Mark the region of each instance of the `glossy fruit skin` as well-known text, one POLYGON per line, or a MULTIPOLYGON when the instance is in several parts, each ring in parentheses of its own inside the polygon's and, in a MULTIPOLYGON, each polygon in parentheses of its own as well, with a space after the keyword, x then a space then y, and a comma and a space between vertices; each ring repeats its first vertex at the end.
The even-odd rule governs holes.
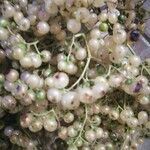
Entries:
POLYGON ((104 22, 105 23, 101 23, 99 29, 101 30, 99 31, 107 32, 109 27, 108 28, 108 24, 104 22))
POLYGON ((5 19, 0 19, 0 27, 4 27, 4 28, 8 26, 9 25, 9 21, 8 21, 5 19))
POLYGON ((119 15, 118 18, 119 22, 123 24, 125 22, 126 16, 124 15, 119 15))
POLYGON ((138 41, 138 40, 140 36, 140 32, 137 30, 133 30, 132 32, 131 30, 130 36, 130 40, 135 42, 138 41))
POLYGON ((40 90, 42 91, 37 92, 36 97, 38 100, 44 100, 45 96, 46 95, 44 90, 40 90))
POLYGON ((132 84, 133 80, 132 82, 132 79, 128 79, 124 82, 128 85, 132 84))
POLYGON ((137 149, 140 137, 145 135, 145 129, 150 129, 150 124, 147 107, 150 103, 150 87, 148 79, 150 60, 147 62, 136 55, 132 49, 132 44, 138 40, 140 35, 140 31, 144 30, 143 19, 139 16, 133 1, 125 1, 122 6, 122 1, 116 0, 16 0, 10 3, 10 0, 3 0, 2 5, 0 20, 0 137, 2 132, 7 136, 7 140, 0 140, 0 145, 1 149, 9 149, 1 147, 3 141, 10 146, 10 142, 22 149, 32 150, 40 147, 41 149, 82 150, 110 150, 121 149, 123 143, 123 150, 137 149), (7 124, 7 118, 14 119, 15 123, 11 126, 5 127, 7 124), (26 133, 22 128, 26 128, 30 133, 26 133), (1 70, 1 66, 6 68, 6 71, 1 70), (17 122, 20 118, 20 127, 17 122), (34 135, 34 131, 39 133, 34 135), (138 17, 138 22, 135 21, 138 17))

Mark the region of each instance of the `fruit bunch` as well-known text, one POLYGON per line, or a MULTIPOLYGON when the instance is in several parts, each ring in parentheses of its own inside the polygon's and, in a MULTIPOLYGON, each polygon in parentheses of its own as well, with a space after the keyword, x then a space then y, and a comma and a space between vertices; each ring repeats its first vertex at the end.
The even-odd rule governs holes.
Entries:
POLYGON ((150 123, 149 117, 150 101, 150 58, 141 59, 132 48, 144 30, 144 25, 147 13, 142 6, 145 1, 141 1, 135 2, 131 0, 28 0, 5 0, 0 3, 0 86, 0 149, 6 150, 10 149, 47 150, 136 150, 143 141, 143 137, 149 137, 150 123))

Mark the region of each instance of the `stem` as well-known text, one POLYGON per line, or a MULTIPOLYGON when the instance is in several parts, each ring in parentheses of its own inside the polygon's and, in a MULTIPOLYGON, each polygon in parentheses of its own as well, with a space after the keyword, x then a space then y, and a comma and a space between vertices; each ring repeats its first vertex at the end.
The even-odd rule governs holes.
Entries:
POLYGON ((36 40, 38 41, 27 43, 25 43, 31 46, 34 45, 35 45, 40 41, 36 40))
POLYGON ((110 75, 112 67, 112 65, 109 65, 108 74, 107 72, 106 77, 108 77, 110 75))
POLYGON ((75 36, 73 36, 71 44, 69 50, 68 57, 67 55, 67 60, 69 60, 69 58, 72 52, 72 48, 75 43, 74 44, 75 40, 75 36))
POLYGON ((33 115, 39 117, 47 115, 51 112, 53 111, 52 110, 42 113, 37 114, 39 113, 34 113, 32 110, 31 112, 33 115))
POLYGON ((91 58, 88 58, 87 61, 86 65, 82 73, 76 82, 68 89, 69 91, 75 87, 82 79, 83 78, 88 67, 90 63, 91 58))
POLYGON ((35 116, 39 117, 48 115, 49 113, 53 113, 55 116, 57 120, 59 120, 57 115, 54 109, 52 109, 48 111, 43 113, 38 114, 33 112, 32 110, 31 113, 35 116))
MULTIPOLYGON (((37 44, 39 41, 38 40, 34 42, 27 43, 27 42, 23 40, 22 42, 25 44, 27 44, 27 52, 33 44, 34 48, 35 47, 37 53, 40 54, 39 50, 38 49, 37 44)), ((8 31, 13 35, 16 36, 15 33, 13 33, 9 27, 7 27, 8 31)))
POLYGON ((59 122, 59 118, 56 113, 54 109, 52 109, 52 111, 54 115, 55 116, 57 121, 59 122))
MULTIPOLYGON (((40 41, 30 42, 32 43, 28 43, 25 41, 21 41, 25 44, 27 44, 27 52, 33 44, 33 46, 34 46, 37 53, 40 54, 39 49, 38 51, 37 43, 40 41)), ((8 26, 7 28, 11 34, 15 36, 15 35, 8 26)))
POLYGON ((124 150, 124 148, 128 141, 128 137, 127 139, 126 137, 122 145, 121 150, 124 150))
POLYGON ((15 35, 8 26, 7 27, 8 31, 13 35, 15 35))
POLYGON ((8 25, 7 28, 10 33, 10 34, 14 35, 17 39, 22 40, 21 42, 24 42, 22 43, 27 44, 23 38, 19 39, 21 38, 17 37, 15 33, 13 33, 9 27, 8 25))
POLYGON ((34 41, 36 42, 26 43, 27 45, 27 52, 29 50, 31 46, 34 46, 35 49, 38 54, 40 54, 39 49, 38 51, 37 43, 40 41, 34 41))
POLYGON ((87 108, 86 104, 85 107, 85 118, 81 129, 78 136, 74 142, 72 143, 74 144, 79 140, 77 139, 81 138, 82 133, 84 129, 84 127, 86 123, 88 115, 87 108))
POLYGON ((118 106, 117 108, 121 109, 123 112, 124 109, 116 102, 118 106))
POLYGON ((85 82, 89 81, 88 75, 86 71, 85 78, 83 78, 87 81, 85 82))
POLYGON ((142 65, 141 71, 141 75, 143 75, 143 71, 144 69, 142 65))
POLYGON ((76 82, 68 89, 66 90, 71 90, 72 89, 81 81, 85 74, 88 68, 92 57, 91 56, 90 50, 88 46, 86 38, 84 34, 78 34, 74 37, 78 37, 83 36, 84 39, 86 44, 88 55, 87 61, 83 71, 82 73, 76 82))
POLYGON ((126 76, 117 68, 113 66, 113 68, 119 72, 121 74, 127 79, 132 78, 130 76, 126 76))
POLYGON ((38 50, 37 44, 34 44, 35 49, 38 54, 40 54, 39 49, 38 50))
POLYGON ((130 51, 133 55, 137 55, 136 54, 131 46, 127 43, 127 45, 130 51))
POLYGON ((124 97, 123 102, 124 100, 124 110, 126 107, 126 101, 127 97, 125 93, 124 97))
POLYGON ((146 66, 142 65, 142 68, 146 70, 146 71, 150 76, 150 71, 148 70, 146 66))
POLYGON ((80 137, 83 142, 88 142, 86 140, 81 137, 80 137))

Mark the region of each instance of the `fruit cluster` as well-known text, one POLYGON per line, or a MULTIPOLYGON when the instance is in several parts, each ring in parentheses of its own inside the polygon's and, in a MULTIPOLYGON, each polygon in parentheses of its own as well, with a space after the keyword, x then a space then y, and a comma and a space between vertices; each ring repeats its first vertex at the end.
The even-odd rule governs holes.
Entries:
MULTIPOLYGON (((15 149, 40 150, 40 149, 51 150, 59 149, 70 150, 135 150, 143 141, 144 137, 149 136, 150 124, 149 116, 150 102, 150 86, 149 82, 150 76, 150 58, 143 60, 135 53, 131 46, 138 40, 144 29, 144 17, 138 20, 143 2, 139 1, 136 3, 131 0, 26 0, 5 0, 1 3, 0 32, 0 131, 0 149, 10 149, 15 145, 15 149)), ((146 12, 142 11, 143 17, 146 12)))

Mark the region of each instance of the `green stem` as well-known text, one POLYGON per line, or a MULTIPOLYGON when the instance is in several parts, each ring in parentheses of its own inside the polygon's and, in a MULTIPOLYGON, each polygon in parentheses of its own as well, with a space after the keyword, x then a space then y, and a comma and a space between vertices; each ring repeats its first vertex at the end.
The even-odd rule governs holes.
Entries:
POLYGON ((86 38, 84 34, 78 34, 74 36, 77 37, 83 36, 84 39, 86 44, 88 55, 87 61, 82 73, 76 82, 69 88, 66 90, 70 90, 69 91, 75 87, 83 78, 88 68, 92 57, 91 56, 90 50, 88 46, 88 44, 86 38))
POLYGON ((146 71, 150 76, 150 71, 148 70, 146 66, 142 65, 142 67, 145 71, 146 69, 146 71))
POLYGON ((67 61, 69 61, 70 56, 72 52, 73 45, 75 44, 75 36, 73 36, 72 41, 70 46, 69 51, 67 58, 67 61))
POLYGON ((83 78, 87 70, 87 69, 89 66, 91 58, 88 58, 87 60, 86 67, 85 65, 84 69, 82 73, 76 82, 68 89, 69 91, 73 89, 83 78))
POLYGON ((136 55, 136 54, 131 46, 127 43, 127 46, 132 54, 135 55, 136 55))
POLYGON ((34 46, 35 49, 38 54, 40 55, 39 48, 38 50, 37 43, 40 41, 34 41, 36 42, 26 43, 27 45, 27 51, 29 51, 31 46, 34 46))
POLYGON ((121 150, 124 150, 125 145, 126 145, 129 140, 128 138, 125 138, 121 148, 121 150))
POLYGON ((37 44, 34 44, 35 49, 38 54, 40 55, 39 48, 38 50, 37 44))
POLYGON ((82 133, 83 131, 88 117, 87 106, 85 104, 85 118, 81 129, 78 136, 74 142, 72 143, 75 144, 78 140, 80 137, 81 139, 82 133))
POLYGON ((126 78, 129 79, 130 77, 129 76, 125 76, 119 69, 113 66, 113 68, 121 74, 126 78))
POLYGON ((11 30, 8 25, 7 28, 10 33, 10 34, 15 35, 11 30))
POLYGON ((112 65, 109 65, 108 74, 107 72, 106 77, 108 77, 110 75, 112 67, 112 65))
POLYGON ((40 117, 48 115, 49 113, 53 113, 57 120, 59 120, 59 119, 54 109, 52 109, 46 112, 42 113, 37 114, 39 113, 35 113, 32 111, 31 113, 35 116, 40 117))

